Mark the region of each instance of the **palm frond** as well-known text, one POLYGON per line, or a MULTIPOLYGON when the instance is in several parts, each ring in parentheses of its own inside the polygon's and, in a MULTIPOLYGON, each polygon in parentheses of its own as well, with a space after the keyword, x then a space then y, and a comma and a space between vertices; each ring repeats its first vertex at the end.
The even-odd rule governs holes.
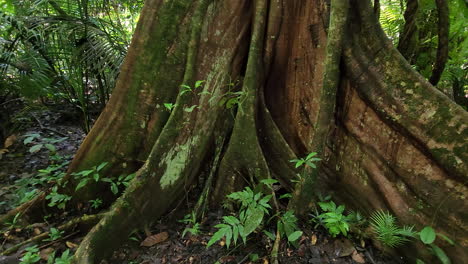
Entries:
POLYGON ((375 233, 377 239, 387 246, 394 248, 402 245, 409 240, 410 237, 414 237, 415 233, 412 226, 406 226, 402 228, 398 227, 396 223, 396 219, 391 213, 380 210, 373 213, 370 218, 371 226, 375 233))

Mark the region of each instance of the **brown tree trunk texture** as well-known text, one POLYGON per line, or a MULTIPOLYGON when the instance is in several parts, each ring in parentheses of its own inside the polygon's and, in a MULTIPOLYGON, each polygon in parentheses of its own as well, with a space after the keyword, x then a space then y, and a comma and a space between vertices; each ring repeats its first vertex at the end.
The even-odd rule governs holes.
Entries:
POLYGON ((406 59, 411 63, 415 63, 415 58, 417 51, 417 49, 419 38, 417 33, 418 31, 417 23, 416 23, 419 6, 419 0, 408 0, 406 6, 404 14, 405 23, 402 31, 400 35, 397 48, 406 59))
MULTIPOLYGON (((468 114, 415 72, 385 36, 368 1, 350 0, 349 17, 345 22, 331 21, 330 25, 344 25, 341 29, 329 28, 330 6, 325 0, 267 0, 245 1, 176 0, 172 1, 147 0, 116 86, 108 104, 80 148, 68 172, 83 170, 107 161, 103 176, 115 176, 136 171, 136 176, 122 196, 115 201, 106 215, 85 237, 75 255, 75 263, 98 263, 126 240, 131 231, 151 223, 170 209, 199 178, 212 179, 201 172, 208 171, 215 177, 205 187, 203 197, 215 197, 209 201, 214 206, 228 193, 265 178, 277 178, 289 191, 301 190, 295 193, 295 209, 307 208, 314 201, 300 199, 304 192, 315 192, 305 185, 294 186, 291 182, 298 172, 289 161, 320 149, 321 164, 314 186, 327 187, 335 199, 367 214, 377 209, 390 210, 404 224, 431 225, 457 242, 457 246, 441 245, 456 264, 467 258, 465 249, 468 245, 467 211, 468 114), (337 53, 327 35, 341 32, 334 42, 343 51, 337 53), (225 98, 239 99, 235 110, 226 108, 225 98), (163 103, 172 103, 176 106, 170 112, 163 103), (205 80, 201 87, 195 88, 196 80, 205 80), (189 91, 180 85, 190 85, 189 91)), ((79 190, 72 204, 84 203, 108 192, 108 185, 95 184, 79 190)), ((72 192, 75 184, 70 176, 69 186, 64 191, 72 192)))
POLYGON ((448 1, 444 0, 435 0, 437 8, 438 18, 438 45, 436 59, 431 76, 428 81, 435 86, 436 86, 440 79, 444 70, 446 63, 448 59, 449 49, 449 12, 448 1))

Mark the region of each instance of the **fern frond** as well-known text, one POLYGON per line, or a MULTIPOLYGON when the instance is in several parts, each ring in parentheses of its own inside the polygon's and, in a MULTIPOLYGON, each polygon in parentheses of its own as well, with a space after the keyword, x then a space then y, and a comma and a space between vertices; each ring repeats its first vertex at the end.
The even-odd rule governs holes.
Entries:
POLYGON ((394 248, 402 245, 409 240, 410 237, 414 237, 415 233, 412 226, 405 226, 401 229, 396 223, 396 219, 391 213, 380 210, 373 213, 370 218, 371 222, 371 226, 375 233, 377 239, 387 246, 394 248))

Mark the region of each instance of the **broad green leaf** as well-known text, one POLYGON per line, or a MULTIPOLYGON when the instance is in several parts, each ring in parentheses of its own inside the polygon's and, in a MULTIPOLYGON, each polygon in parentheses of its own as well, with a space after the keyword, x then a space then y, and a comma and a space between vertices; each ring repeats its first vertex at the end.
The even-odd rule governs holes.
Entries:
POLYGON ((111 185, 111 190, 114 195, 118 193, 118 187, 116 183, 112 182, 111 185))
POLYGON ((195 88, 199 88, 205 81, 203 80, 199 80, 195 82, 195 88))
POLYGON ((289 193, 288 193, 281 195, 279 198, 279 199, 292 198, 292 195, 289 193))
POLYGON ((335 212, 337 214, 342 214, 344 212, 345 206, 344 205, 340 205, 340 207, 339 205, 335 212))
POLYGON ((224 216, 223 219, 225 222, 231 225, 235 225, 240 223, 239 221, 236 217, 232 216, 224 216))
POLYGON ((76 191, 80 189, 86 185, 88 180, 89 179, 84 179, 80 181, 77 186, 75 190, 76 191))
POLYGON ((309 160, 314 156, 318 154, 316 152, 312 152, 310 153, 309 153, 305 159, 308 160, 309 160))
POLYGON ((101 163, 101 164, 97 166, 96 170, 99 171, 103 169, 108 163, 109 162, 105 162, 101 163))
POLYGON ((266 235, 267 235, 268 238, 273 241, 275 240, 275 235, 272 233, 268 231, 264 230, 263 229, 263 233, 266 235))
POLYGON ((100 177, 101 176, 97 173, 94 173, 93 176, 93 180, 94 178, 95 182, 98 182, 100 177))
POLYGON ((429 226, 425 226, 420 232, 420 237, 421 241, 425 244, 429 244, 433 243, 436 237, 436 234, 433 228, 429 226))
POLYGON ((448 237, 443 234, 438 233, 436 234, 445 240, 452 245, 455 245, 455 242, 448 237))
POLYGON ((449 258, 441 248, 433 244, 430 244, 431 248, 432 248, 433 252, 443 264, 451 264, 451 262, 449 258))
POLYGON ((232 99, 228 99, 226 103, 226 108, 229 109, 230 109, 238 103, 239 103, 238 99, 236 98, 230 98, 232 99))
POLYGON ((184 111, 189 113, 193 112, 193 111, 197 106, 198 105, 193 105, 190 107, 184 108, 184 111))
POLYGON ((240 235, 242 239, 244 244, 246 244, 246 238, 247 236, 244 231, 244 227, 241 225, 238 226, 239 234, 240 235))
POLYGON ((56 149, 54 145, 50 144, 45 144, 44 146, 52 152, 56 152, 56 149))
POLYGON ((266 185, 270 186, 276 183, 278 183, 278 181, 274 179, 264 179, 260 181, 262 183, 266 185))
POLYGON ((226 244, 227 248, 229 248, 231 243, 232 235, 232 229, 230 228, 226 228, 225 234, 226 240, 226 244))
POLYGON ((257 208, 253 208, 255 209, 252 209, 251 213, 247 215, 247 219, 246 219, 244 227, 245 229, 244 231, 245 235, 249 235, 251 233, 261 224, 263 219, 264 213, 261 209, 257 208))
POLYGON ((288 240, 289 242, 293 242, 297 240, 298 238, 302 236, 303 232, 301 231, 296 231, 288 235, 288 240))
POLYGON ((32 146, 29 150, 30 153, 35 153, 39 151, 43 146, 43 144, 39 144, 32 146))
POLYGON ((174 107, 175 105, 171 103, 164 103, 165 108, 167 108, 170 112, 174 107))
POLYGON ((416 264, 425 264, 425 262, 419 259, 416 259, 416 264))
POLYGON ((295 164, 295 168, 297 168, 301 166, 301 165, 305 163, 305 161, 304 160, 300 160, 295 164))
POLYGON ((25 140, 24 138, 23 144, 25 145, 30 143, 36 138, 32 136, 27 137, 25 140))
POLYGON ((226 229, 220 229, 215 233, 214 233, 210 240, 208 242, 206 247, 208 248, 212 245, 218 241, 223 237, 225 236, 226 229))
POLYGON ((239 232, 238 225, 233 225, 232 229, 233 233, 233 240, 235 245, 237 244, 238 236, 239 236, 239 232))

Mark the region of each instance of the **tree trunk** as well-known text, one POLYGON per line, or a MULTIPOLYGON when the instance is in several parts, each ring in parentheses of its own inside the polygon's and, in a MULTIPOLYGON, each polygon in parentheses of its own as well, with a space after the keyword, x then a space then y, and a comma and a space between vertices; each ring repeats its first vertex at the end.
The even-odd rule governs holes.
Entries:
MULTIPOLYGON (((466 201, 468 114, 415 72, 385 36, 368 1, 351 0, 347 23, 330 18, 330 7, 325 0, 266 0, 244 1, 178 0, 171 1, 147 0, 112 97, 73 160, 69 172, 87 169, 105 161, 109 162, 102 174, 108 176, 137 172, 136 177, 121 197, 115 201, 107 214, 84 239, 75 255, 75 263, 98 263, 120 245, 134 229, 150 223, 168 211, 200 176, 206 168, 211 168, 213 179, 207 182, 203 197, 213 197, 211 204, 219 203, 225 194, 270 177, 278 179, 284 187, 293 192, 295 186, 291 182, 298 172, 289 161, 317 150, 323 159, 314 184, 335 193, 334 198, 366 213, 379 209, 390 210, 402 222, 419 226, 430 225, 456 241, 459 245, 443 247, 455 263, 465 258, 468 234, 466 223, 468 208, 466 201), (330 36, 329 46, 333 48, 333 33, 338 30, 344 41, 342 53, 327 47, 327 31, 330 36), (165 102, 175 104, 171 111, 164 107, 165 102), (226 99, 231 99, 234 108, 227 107, 226 99)), ((96 198, 97 193, 111 195, 107 185, 93 184, 79 191, 72 202, 79 204, 96 198)), ((298 185, 294 195, 300 211, 311 205, 309 200, 300 200, 305 192, 312 193, 310 185, 298 185)), ((72 192, 76 183, 69 177, 68 191, 72 192)))

